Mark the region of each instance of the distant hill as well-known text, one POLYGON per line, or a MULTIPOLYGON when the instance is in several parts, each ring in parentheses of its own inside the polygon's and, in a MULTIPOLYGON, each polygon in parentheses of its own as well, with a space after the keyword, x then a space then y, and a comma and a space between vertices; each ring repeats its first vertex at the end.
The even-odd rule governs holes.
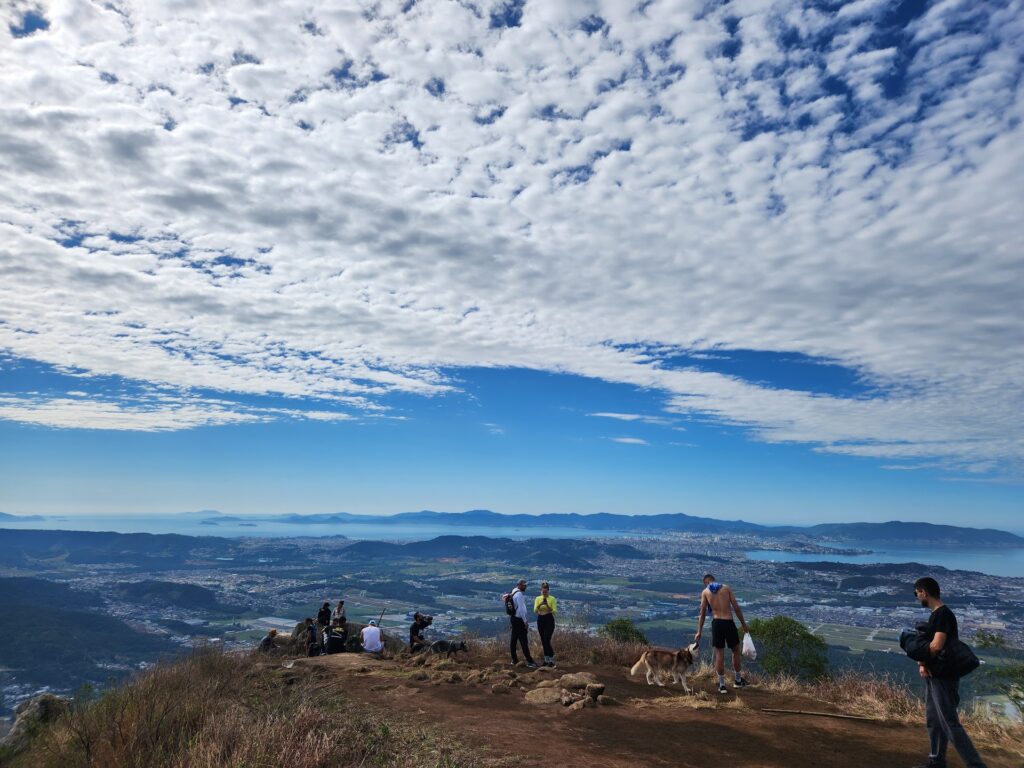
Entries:
POLYGON ((50 530, 20 530, 0 528, 0 564, 15 565, 34 565, 51 560, 73 563, 102 563, 135 564, 152 570, 179 567, 198 553, 207 553, 214 556, 231 551, 235 545, 232 540, 216 537, 197 537, 174 534, 124 533, 50 530))
POLYGON ((427 510, 384 516, 358 515, 343 513, 308 515, 293 514, 274 517, 274 521, 309 525, 371 522, 378 525, 393 525, 426 524, 465 527, 539 528, 552 527, 597 531, 672 531, 713 534, 749 534, 773 536, 803 536, 855 543, 932 546, 1024 547, 1024 538, 1005 531, 911 522, 821 524, 807 527, 791 526, 769 526, 738 520, 722 520, 678 513, 653 515, 627 515, 604 513, 583 515, 574 513, 516 514, 506 515, 487 510, 476 509, 457 513, 439 512, 427 510))
POLYGON ((36 684, 45 684, 64 689, 73 689, 86 682, 101 684, 125 671, 114 667, 134 668, 140 661, 150 661, 162 654, 178 650, 163 638, 138 633, 121 620, 88 609, 101 608, 102 602, 95 593, 72 589, 65 584, 34 578, 0 578, 0 613, 3 617, 4 631, 0 633, 0 659, 3 665, 16 671, 31 670, 26 676, 36 684))
POLYGON ((798 530, 816 537, 831 538, 844 541, 880 544, 896 544, 908 546, 939 546, 1024 547, 1024 539, 1006 531, 912 522, 891 521, 883 523, 865 523, 821 524, 798 530))
POLYGON ((196 585, 176 582, 153 580, 147 580, 136 582, 122 582, 113 589, 114 594, 128 602, 142 604, 156 608, 173 607, 206 612, 229 613, 239 612, 245 609, 236 609, 221 603, 212 590, 196 585))

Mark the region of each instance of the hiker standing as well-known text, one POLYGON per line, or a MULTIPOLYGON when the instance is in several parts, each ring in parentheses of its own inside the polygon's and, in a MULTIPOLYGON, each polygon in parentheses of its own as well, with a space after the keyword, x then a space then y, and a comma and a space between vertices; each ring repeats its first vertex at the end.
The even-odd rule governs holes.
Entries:
POLYGON ((555 667, 555 654, 551 644, 551 639, 555 629, 555 615, 557 611, 557 603, 555 598, 549 594, 549 585, 546 581, 541 583, 541 594, 534 599, 534 611, 537 616, 537 628, 542 641, 544 660, 544 665, 548 667, 555 667))
POLYGON ((346 619, 345 600, 339 600, 331 616, 332 622, 337 619, 346 619))
POLYGON ((325 601, 322 606, 317 615, 317 622, 321 632, 329 627, 331 623, 331 610, 330 603, 325 601))
POLYGON ((304 635, 305 641, 306 653, 307 657, 319 655, 320 651, 320 644, 317 635, 317 628, 312 617, 307 617, 305 621, 304 635))
POLYGON ((717 582, 712 574, 708 573, 702 578, 705 588, 702 593, 698 628, 693 641, 699 644, 708 610, 712 611, 712 645, 714 649, 715 667, 719 677, 719 694, 727 693, 724 670, 724 656, 727 645, 731 650, 735 675, 734 688, 740 688, 748 685, 741 673, 741 645, 733 615, 734 610, 740 621, 745 634, 749 631, 742 612, 733 592, 729 586, 717 582))
POLYGON ((512 664, 518 664, 517 643, 521 647, 528 667, 533 669, 538 666, 534 661, 530 653, 528 641, 529 617, 525 594, 527 583, 525 579, 520 579, 517 583, 516 588, 505 598, 506 606, 506 611, 509 615, 511 632, 510 639, 510 649, 512 664))
MULTIPOLYGON (((925 684, 926 727, 929 735, 930 749, 928 759, 918 768, 945 768, 947 747, 951 742, 967 768, 985 768, 985 764, 959 720, 957 709, 960 701, 959 680, 953 673, 937 670, 933 672, 929 662, 919 662, 919 673, 925 684)), ((915 596, 923 607, 929 608, 931 612, 925 633, 931 637, 928 647, 929 656, 933 659, 950 643, 958 640, 958 622, 952 610, 941 601, 939 583, 932 577, 921 577, 914 584, 915 596)))

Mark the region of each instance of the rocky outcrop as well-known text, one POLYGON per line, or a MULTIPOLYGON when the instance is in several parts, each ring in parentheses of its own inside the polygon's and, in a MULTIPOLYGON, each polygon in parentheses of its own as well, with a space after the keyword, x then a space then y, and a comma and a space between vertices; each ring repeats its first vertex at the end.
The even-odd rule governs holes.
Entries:
POLYGON ((16 753, 24 748, 41 727, 52 722, 69 711, 71 707, 71 700, 46 693, 24 702, 16 708, 16 720, 10 731, 4 739, 0 740, 0 744, 12 753, 16 753))

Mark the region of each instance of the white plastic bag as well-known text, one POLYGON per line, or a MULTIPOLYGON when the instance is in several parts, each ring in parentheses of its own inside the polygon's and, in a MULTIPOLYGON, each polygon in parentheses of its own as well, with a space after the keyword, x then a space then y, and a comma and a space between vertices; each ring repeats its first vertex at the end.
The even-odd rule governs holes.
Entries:
POLYGON ((750 661, 755 661, 757 657, 757 653, 751 634, 747 633, 744 635, 743 642, 742 653, 743 657, 750 661))

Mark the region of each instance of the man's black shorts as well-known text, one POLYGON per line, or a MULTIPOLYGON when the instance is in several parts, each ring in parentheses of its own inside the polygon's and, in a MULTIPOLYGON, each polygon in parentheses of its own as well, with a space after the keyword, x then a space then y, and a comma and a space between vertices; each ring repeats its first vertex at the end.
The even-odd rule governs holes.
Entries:
POLYGON ((740 640, 735 622, 731 619, 713 619, 712 624, 712 646, 719 649, 726 648, 734 648, 740 644, 740 640))

